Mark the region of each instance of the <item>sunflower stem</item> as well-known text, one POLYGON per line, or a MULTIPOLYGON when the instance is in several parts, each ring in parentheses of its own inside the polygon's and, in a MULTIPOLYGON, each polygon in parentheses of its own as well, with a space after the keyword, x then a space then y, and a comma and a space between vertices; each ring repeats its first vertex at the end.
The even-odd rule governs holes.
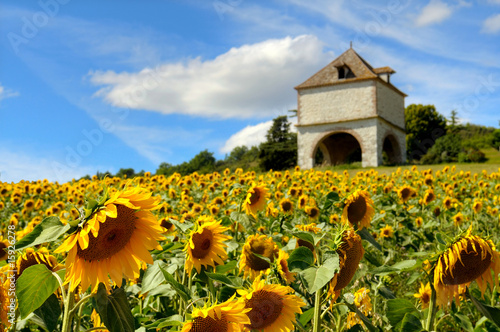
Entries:
POLYGON ((436 301, 436 291, 432 283, 430 283, 431 289, 431 296, 429 304, 429 310, 426 325, 426 330, 428 331, 432 331, 434 327, 434 321, 437 310, 436 301))
POLYGON ((72 311, 74 302, 74 291, 70 291, 72 292, 68 292, 64 305, 64 311, 61 332, 70 332, 72 331, 71 326, 71 315, 72 311))
POLYGON ((320 322, 321 316, 320 318, 321 304, 322 288, 320 288, 320 289, 316 291, 315 296, 314 316, 313 317, 313 332, 319 332, 320 330, 320 322))

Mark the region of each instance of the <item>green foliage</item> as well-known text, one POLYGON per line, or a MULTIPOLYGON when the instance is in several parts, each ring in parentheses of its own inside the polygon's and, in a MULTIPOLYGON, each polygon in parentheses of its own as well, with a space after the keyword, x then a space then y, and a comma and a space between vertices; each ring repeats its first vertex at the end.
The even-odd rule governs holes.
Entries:
POLYGON ((437 139, 446 133, 446 119, 436 111, 435 106, 431 105, 411 104, 405 110, 406 142, 408 161, 419 160, 426 154, 427 150, 433 146, 437 139))
POLYGON ((433 147, 429 149, 425 156, 420 160, 424 164, 431 164, 457 162, 484 162, 486 159, 484 153, 480 151, 475 147, 463 147, 463 141, 459 134, 454 133, 450 133, 437 139, 433 147))
POLYGON ((36 264, 25 269, 17 281, 17 287, 16 291, 19 307, 19 311, 22 318, 26 317, 32 312, 42 306, 47 299, 52 295, 59 286, 58 280, 46 266, 42 264, 36 264))
POLYGON ((295 166, 297 161, 297 135, 290 132, 290 123, 288 120, 287 116, 279 116, 273 120, 273 124, 266 135, 267 141, 260 145, 260 165, 265 170, 282 170, 295 166))
POLYGON ((121 288, 114 289, 112 293, 108 295, 106 289, 102 283, 100 283, 97 292, 94 297, 97 311, 99 314, 104 324, 110 332, 131 332, 135 331, 135 327, 134 318, 131 312, 125 291, 121 288))
POLYGON ((216 160, 212 152, 208 152, 207 149, 202 151, 195 156, 188 162, 184 162, 180 164, 175 166, 165 162, 160 164, 156 172, 157 175, 162 175, 169 176, 175 173, 179 173, 182 175, 191 174, 189 173, 197 172, 203 174, 209 173, 215 171, 216 165, 216 160))

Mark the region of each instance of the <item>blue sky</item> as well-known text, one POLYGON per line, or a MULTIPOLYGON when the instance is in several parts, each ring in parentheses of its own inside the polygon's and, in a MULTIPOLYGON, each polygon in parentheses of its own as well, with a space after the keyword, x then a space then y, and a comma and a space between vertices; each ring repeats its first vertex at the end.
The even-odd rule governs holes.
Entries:
POLYGON ((101 1, 53 0, 25 1, 4 0, 0 5, 0 181, 48 179, 54 181, 65 181, 85 175, 131 167, 136 170, 155 171, 161 162, 176 164, 189 160, 200 151, 207 149, 221 159, 236 146, 257 144, 262 141, 272 119, 296 107, 296 86, 344 52, 352 40, 354 49, 375 67, 389 66, 396 70, 390 81, 407 94, 406 105, 413 103, 433 104, 447 117, 454 108, 463 121, 497 127, 500 119, 500 0, 459 1, 371 0, 338 1, 334 0, 251 1, 247 0, 181 1, 101 1))

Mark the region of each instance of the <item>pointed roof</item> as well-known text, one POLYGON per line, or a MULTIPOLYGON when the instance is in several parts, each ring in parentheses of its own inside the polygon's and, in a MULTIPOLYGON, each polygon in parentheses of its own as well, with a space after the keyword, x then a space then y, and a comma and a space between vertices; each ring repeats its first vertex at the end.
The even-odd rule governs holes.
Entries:
MULTIPOLYGON (((378 79, 385 83, 382 79, 380 79, 378 74, 385 73, 391 74, 396 72, 392 68, 388 67, 373 68, 372 66, 351 48, 349 49, 304 82, 294 88, 297 90, 332 85, 371 79, 378 79), (341 68, 347 66, 354 76, 350 75, 345 78, 339 78, 338 68, 341 68)), ((400 91, 390 84, 389 85, 401 93, 400 91)))

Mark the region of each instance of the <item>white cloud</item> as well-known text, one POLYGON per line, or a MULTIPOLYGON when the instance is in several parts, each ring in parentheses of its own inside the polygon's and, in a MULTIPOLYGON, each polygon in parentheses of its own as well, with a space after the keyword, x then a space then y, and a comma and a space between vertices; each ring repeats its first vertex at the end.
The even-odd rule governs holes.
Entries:
MULTIPOLYGON (((31 156, 25 153, 14 152, 2 147, 0 150, 0 181, 5 182, 18 182, 21 180, 34 181, 42 179, 47 179, 52 182, 59 181, 60 183, 68 181, 74 178, 79 178, 88 174, 95 174, 99 169, 98 167, 81 166, 69 167, 66 163, 44 158, 39 158, 31 156)), ((99 168, 102 172, 106 168, 99 168)))
POLYGON ((273 121, 271 120, 269 121, 263 122, 256 125, 246 127, 234 134, 227 140, 225 144, 220 150, 221 153, 229 153, 236 147, 241 146, 245 146, 249 147, 256 146, 265 141, 267 132, 271 126, 273 121))
POLYGON ((447 4, 442 2, 438 0, 431 0, 428 5, 425 6, 420 14, 415 21, 416 25, 420 27, 434 24, 439 23, 451 16, 452 10, 447 4))
POLYGON ((323 52, 323 43, 314 36, 303 35, 295 38, 272 39, 259 43, 233 48, 212 60, 202 60, 200 57, 182 62, 165 64, 154 69, 148 68, 136 73, 118 73, 111 71, 103 72, 99 71, 90 73, 91 81, 97 85, 105 85, 96 94, 114 106, 155 111, 166 114, 179 113, 208 117, 231 118, 269 117, 274 112, 282 111, 286 108, 293 108, 296 102, 296 93, 292 87, 301 83, 334 58, 330 54, 323 52))
POLYGON ((486 19, 483 23, 483 27, 481 31, 483 32, 490 33, 496 33, 500 31, 500 14, 497 14, 486 19))
POLYGON ((0 84, 0 101, 7 98, 19 96, 19 93, 15 91, 9 90, 11 89, 6 89, 5 87, 0 84))
MULTIPOLYGON (((220 150, 221 153, 229 153, 236 147, 241 146, 245 146, 249 147, 256 146, 265 141, 266 141, 266 135, 268 131, 272 126, 273 120, 268 120, 270 121, 263 122, 256 125, 251 125, 247 126, 241 130, 234 134, 226 141, 224 145, 220 150)), ((298 119, 292 117, 291 121, 289 117, 290 124, 290 132, 297 132, 295 125, 298 119)))

